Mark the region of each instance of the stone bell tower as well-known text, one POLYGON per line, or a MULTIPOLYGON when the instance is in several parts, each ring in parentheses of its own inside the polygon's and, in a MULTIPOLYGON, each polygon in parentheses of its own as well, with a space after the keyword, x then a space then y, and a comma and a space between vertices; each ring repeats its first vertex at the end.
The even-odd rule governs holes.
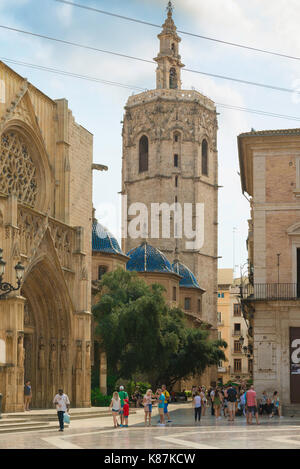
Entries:
POLYGON ((217 255, 218 201, 217 115, 215 103, 195 90, 181 90, 181 70, 183 66, 179 52, 180 39, 173 18, 173 8, 170 1, 167 8, 167 18, 158 37, 160 44, 159 55, 154 59, 157 63, 156 78, 156 89, 148 91, 129 97, 125 109, 123 132, 122 194, 127 197, 127 206, 123 206, 123 247, 124 253, 140 244, 141 240, 131 236, 130 228, 134 223, 138 229, 137 217, 140 217, 136 203, 144 203, 148 211, 148 220, 140 219, 140 238, 148 238, 149 243, 163 252, 171 262, 177 257, 194 272, 200 285, 204 290, 202 309, 198 315, 215 328, 217 321, 217 255), (187 223, 183 221, 181 230, 178 220, 178 213, 184 218, 185 204, 192 206, 191 225, 195 231, 203 231, 202 241, 200 245, 192 245, 185 233, 187 223), (153 204, 168 204, 169 208, 170 234, 163 234, 161 228, 167 214, 150 212, 153 204), (202 204, 204 212, 204 219, 200 230, 196 225, 197 204, 202 204), (153 228, 154 219, 159 225, 159 235, 153 228))

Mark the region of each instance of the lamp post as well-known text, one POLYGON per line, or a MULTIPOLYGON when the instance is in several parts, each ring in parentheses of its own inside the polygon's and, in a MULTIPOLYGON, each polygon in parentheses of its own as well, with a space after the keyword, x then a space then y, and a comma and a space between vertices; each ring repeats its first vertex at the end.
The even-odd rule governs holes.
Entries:
POLYGON ((8 294, 13 291, 18 291, 20 288, 23 280, 24 272, 24 266, 19 261, 15 267, 17 283, 17 286, 15 287, 11 284, 7 282, 4 282, 3 279, 5 273, 5 269, 6 263, 3 259, 2 255, 4 250, 0 248, 0 299, 2 299, 8 294))

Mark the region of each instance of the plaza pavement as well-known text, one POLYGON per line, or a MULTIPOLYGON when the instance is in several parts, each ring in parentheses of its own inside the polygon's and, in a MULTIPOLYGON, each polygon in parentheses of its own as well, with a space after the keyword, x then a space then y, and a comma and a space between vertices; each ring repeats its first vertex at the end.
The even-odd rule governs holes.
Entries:
POLYGON ((171 404, 170 409, 172 422, 165 427, 157 427, 157 408, 154 409, 153 424, 151 428, 143 426, 144 414, 143 409, 137 410, 136 414, 129 417, 130 428, 112 429, 112 417, 106 417, 74 421, 64 433, 58 433, 56 424, 49 429, 24 433, 13 433, 0 435, 0 449, 156 449, 295 449, 300 448, 300 419, 292 418, 276 418, 270 419, 266 417, 260 419, 260 425, 247 426, 244 417, 237 418, 235 423, 230 423, 223 418, 216 422, 215 418, 210 416, 210 409, 207 409, 207 415, 201 419, 201 424, 194 425, 192 404, 171 404))

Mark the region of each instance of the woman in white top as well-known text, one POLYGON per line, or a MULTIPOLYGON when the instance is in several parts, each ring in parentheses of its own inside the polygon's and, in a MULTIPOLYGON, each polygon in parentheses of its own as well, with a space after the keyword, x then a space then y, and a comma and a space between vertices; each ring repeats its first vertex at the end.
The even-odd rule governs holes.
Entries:
POLYGON ((113 395, 111 402, 109 407, 112 409, 112 414, 113 418, 114 428, 117 428, 118 425, 117 418, 120 413, 121 407, 121 403, 118 392, 114 392, 113 395))
POLYGON ((151 426, 152 405, 153 399, 153 393, 151 389, 148 389, 143 399, 144 410, 145 414, 145 426, 147 426, 147 419, 149 422, 149 426, 151 426))
POLYGON ((197 392, 194 398, 193 402, 195 418, 195 423, 197 423, 197 418, 199 423, 200 422, 201 416, 201 401, 202 401, 201 397, 198 392, 197 392))

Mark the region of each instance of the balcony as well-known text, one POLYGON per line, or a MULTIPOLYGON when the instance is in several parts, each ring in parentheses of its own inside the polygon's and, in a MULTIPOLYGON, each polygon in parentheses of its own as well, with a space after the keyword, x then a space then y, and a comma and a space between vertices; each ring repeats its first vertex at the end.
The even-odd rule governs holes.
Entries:
POLYGON ((221 373, 226 373, 227 371, 227 367, 218 367, 218 372, 221 373))
POLYGON ((300 284, 290 283, 270 283, 266 284, 257 284, 251 285, 249 284, 242 287, 240 293, 243 300, 261 301, 262 300, 272 301, 295 300, 300 300, 300 284))

